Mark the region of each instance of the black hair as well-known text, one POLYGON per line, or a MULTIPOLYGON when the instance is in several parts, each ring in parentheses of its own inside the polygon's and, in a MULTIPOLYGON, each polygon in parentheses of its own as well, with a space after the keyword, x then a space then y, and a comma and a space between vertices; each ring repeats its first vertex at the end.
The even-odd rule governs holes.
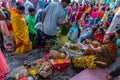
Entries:
POLYGON ((116 31, 119 35, 120 33, 120 29, 119 27, 116 31))
POLYGON ((110 34, 109 37, 110 35, 110 40, 113 41, 115 37, 115 34, 110 34))
POLYGON ((105 11, 105 7, 102 7, 101 10, 104 11, 105 11))
POLYGON ((16 80, 16 78, 14 77, 11 77, 7 78, 7 80, 16 80))
POLYGON ((110 11, 110 8, 108 6, 107 11, 110 11))
POLYGON ((69 4, 70 2, 71 4, 71 0, 61 0, 61 2, 65 2, 69 4))
POLYGON ((20 2, 16 2, 16 6, 18 6, 22 4, 20 2))
POLYGON ((99 24, 95 24, 95 27, 98 28, 101 26, 99 24))
POLYGON ((19 10, 24 10, 26 8, 22 5, 18 5, 17 8, 19 10))
POLYGON ((6 9, 2 9, 7 19, 10 20, 10 12, 6 9))
POLYGON ((102 28, 98 28, 102 33, 103 35, 104 33, 104 29, 102 28))
POLYGON ((97 27, 93 27, 92 29, 93 33, 97 31, 95 30, 99 29, 97 27))
POLYGON ((34 12, 35 10, 35 8, 31 7, 29 7, 28 10, 30 12, 34 12))
POLYGON ((96 11, 96 8, 94 8, 93 11, 96 11))

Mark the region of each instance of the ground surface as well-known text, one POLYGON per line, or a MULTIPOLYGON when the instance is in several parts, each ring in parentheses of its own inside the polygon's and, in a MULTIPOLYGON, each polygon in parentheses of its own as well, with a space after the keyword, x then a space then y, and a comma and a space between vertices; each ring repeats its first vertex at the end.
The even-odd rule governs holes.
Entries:
MULTIPOLYGON (((19 55, 16 55, 15 52, 11 53, 4 52, 4 54, 6 58, 8 64, 11 69, 10 73, 6 76, 9 77, 13 77, 19 70, 23 68, 23 64, 24 60, 34 61, 45 56, 43 55, 46 54, 42 51, 36 49, 30 52, 19 55)), ((53 75, 48 78, 47 80, 68 80, 74 76, 79 72, 81 71, 78 69, 74 69, 71 65, 70 68, 66 71, 68 72, 64 72, 54 71, 53 75)), ((118 58, 116 62, 117 63, 112 64, 110 68, 109 69, 110 71, 115 69, 117 65, 120 65, 120 59, 118 58)), ((117 77, 116 80, 120 80, 120 77, 117 77)))

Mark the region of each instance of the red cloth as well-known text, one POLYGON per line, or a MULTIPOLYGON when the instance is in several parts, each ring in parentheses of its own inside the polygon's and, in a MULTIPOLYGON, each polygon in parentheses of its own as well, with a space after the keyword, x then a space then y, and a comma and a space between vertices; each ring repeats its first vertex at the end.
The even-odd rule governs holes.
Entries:
POLYGON ((11 23, 7 24, 7 26, 9 31, 14 30, 12 28, 12 24, 11 23))
POLYGON ((95 33, 95 39, 100 42, 102 42, 104 38, 104 34, 101 34, 95 33))
POLYGON ((6 75, 1 75, 0 78, 0 80, 6 80, 6 75))
POLYGON ((10 70, 10 69, 7 64, 3 54, 1 50, 0 51, 0 78, 3 77, 5 78, 5 74, 7 74, 10 70))
POLYGON ((6 2, 2 2, 2 5, 0 5, 6 9, 6 2))
POLYGON ((102 18, 103 17, 104 13, 103 11, 97 11, 97 17, 102 18))
POLYGON ((21 79, 19 80, 27 80, 29 79, 25 77, 21 79))

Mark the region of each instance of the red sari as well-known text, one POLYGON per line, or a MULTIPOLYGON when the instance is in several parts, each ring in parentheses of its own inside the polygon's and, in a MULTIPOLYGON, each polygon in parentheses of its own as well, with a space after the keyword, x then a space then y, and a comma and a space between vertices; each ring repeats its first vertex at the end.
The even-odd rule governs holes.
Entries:
POLYGON ((7 64, 3 54, 0 48, 0 80, 6 80, 6 75, 10 70, 7 64))

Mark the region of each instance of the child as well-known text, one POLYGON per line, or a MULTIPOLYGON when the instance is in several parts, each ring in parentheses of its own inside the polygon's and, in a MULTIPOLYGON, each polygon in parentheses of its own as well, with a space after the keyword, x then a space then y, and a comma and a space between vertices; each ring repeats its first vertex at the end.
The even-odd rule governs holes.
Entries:
POLYGON ((94 36, 94 34, 97 29, 96 27, 93 27, 90 32, 89 32, 85 35, 84 36, 80 36, 80 42, 82 42, 87 39, 89 38, 93 38, 94 36))
POLYGON ((32 7, 31 7, 27 10, 29 11, 29 15, 26 17, 26 21, 28 25, 29 35, 30 39, 32 43, 32 47, 35 48, 34 41, 37 33, 37 29, 34 28, 36 21, 35 13, 35 9, 32 7))
POLYGON ((102 42, 104 37, 104 29, 102 28, 98 28, 97 32, 94 34, 95 38, 95 40, 99 41, 97 42, 102 42))

